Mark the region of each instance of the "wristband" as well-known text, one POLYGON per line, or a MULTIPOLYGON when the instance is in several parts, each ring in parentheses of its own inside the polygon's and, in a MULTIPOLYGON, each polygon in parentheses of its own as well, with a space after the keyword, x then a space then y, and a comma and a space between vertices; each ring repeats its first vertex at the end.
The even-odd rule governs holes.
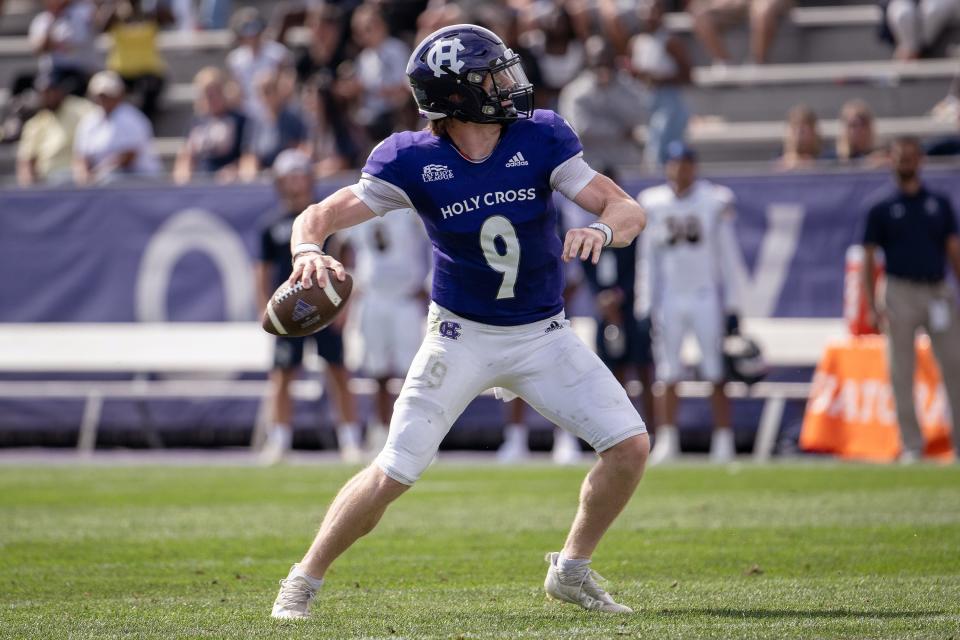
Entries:
POLYGON ((611 228, 607 225, 601 222, 595 222, 587 226, 587 228, 595 229, 600 231, 604 234, 605 240, 603 246, 606 247, 610 245, 612 241, 613 237, 613 232, 611 228))
POLYGON ((324 255, 322 248, 319 244, 313 243, 299 243, 293 248, 292 255, 292 261, 295 261, 298 256, 305 253, 317 253, 321 255, 324 255))

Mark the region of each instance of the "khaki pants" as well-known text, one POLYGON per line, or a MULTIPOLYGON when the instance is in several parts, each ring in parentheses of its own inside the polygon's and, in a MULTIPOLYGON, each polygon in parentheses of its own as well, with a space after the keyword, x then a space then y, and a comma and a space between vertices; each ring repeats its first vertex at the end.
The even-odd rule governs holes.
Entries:
POLYGON ((888 339, 888 357, 897 415, 904 450, 920 455, 923 451, 924 441, 917 416, 913 393, 916 355, 915 338, 918 329, 923 328, 930 337, 933 351, 938 363, 951 410, 954 446, 957 447, 957 420, 960 416, 960 319, 957 312, 957 305, 946 283, 930 284, 906 280, 888 276, 882 302, 886 317, 885 333, 888 339), (938 325, 936 318, 931 318, 931 308, 938 302, 947 306, 947 326, 938 325))

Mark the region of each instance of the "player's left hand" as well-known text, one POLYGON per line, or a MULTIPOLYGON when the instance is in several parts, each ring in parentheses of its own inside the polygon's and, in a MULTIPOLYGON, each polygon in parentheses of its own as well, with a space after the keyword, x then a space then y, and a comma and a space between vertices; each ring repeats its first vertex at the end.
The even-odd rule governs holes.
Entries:
POLYGON ((597 229, 589 228, 575 228, 569 230, 565 236, 562 257, 565 263, 578 258, 582 261, 591 260, 592 264, 597 265, 606 238, 603 232, 597 229))

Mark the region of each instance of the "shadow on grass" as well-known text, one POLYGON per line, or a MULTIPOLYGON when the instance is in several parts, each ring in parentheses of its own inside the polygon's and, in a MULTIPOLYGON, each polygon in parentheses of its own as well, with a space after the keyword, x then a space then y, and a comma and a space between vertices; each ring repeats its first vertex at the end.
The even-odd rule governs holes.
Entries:
POLYGON ((686 608, 682 609, 663 609, 658 612, 663 615, 701 615, 722 617, 766 619, 775 618, 827 618, 832 619, 855 618, 899 619, 910 619, 941 615, 947 613, 943 611, 909 611, 905 612, 874 610, 848 610, 836 609, 814 610, 768 609, 705 608, 704 608, 686 608))

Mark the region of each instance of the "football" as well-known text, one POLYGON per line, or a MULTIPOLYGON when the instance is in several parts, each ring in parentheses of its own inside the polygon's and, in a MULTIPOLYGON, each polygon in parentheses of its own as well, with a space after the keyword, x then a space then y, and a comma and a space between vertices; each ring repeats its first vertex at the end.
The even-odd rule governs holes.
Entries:
POLYGON ((303 337, 316 333, 329 325, 344 308, 351 293, 353 284, 351 277, 348 273, 343 281, 339 281, 333 271, 328 269, 328 284, 321 288, 316 286, 306 289, 299 282, 292 287, 285 283, 276 290, 268 303, 262 319, 262 328, 273 335, 289 337, 303 337))

